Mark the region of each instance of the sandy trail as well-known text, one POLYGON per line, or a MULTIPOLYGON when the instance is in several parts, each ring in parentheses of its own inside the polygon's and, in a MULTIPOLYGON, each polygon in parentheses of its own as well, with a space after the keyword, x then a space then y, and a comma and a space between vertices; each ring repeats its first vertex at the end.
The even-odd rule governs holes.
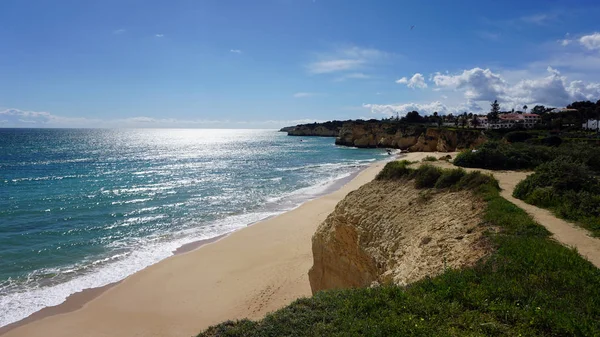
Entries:
MULTIPOLYGON (((569 222, 556 217, 551 211, 547 210, 528 204, 523 201, 512 196, 512 194, 517 184, 533 172, 505 171, 495 171, 480 169, 467 169, 467 171, 480 171, 493 174, 499 182, 501 189, 501 196, 527 212, 537 222, 545 227, 552 233, 555 240, 566 246, 574 248, 584 257, 597 267, 600 268, 600 239, 592 237, 590 232, 569 222)), ((449 168, 455 168, 455 166, 447 162, 434 162, 438 166, 449 168)))

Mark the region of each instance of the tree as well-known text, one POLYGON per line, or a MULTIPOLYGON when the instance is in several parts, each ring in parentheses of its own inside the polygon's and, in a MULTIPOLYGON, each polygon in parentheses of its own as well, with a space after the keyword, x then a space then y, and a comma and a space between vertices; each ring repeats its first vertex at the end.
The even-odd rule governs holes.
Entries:
POLYGON ((467 119, 464 115, 461 119, 461 124, 463 128, 465 128, 467 124, 467 119))
POLYGON ((423 119, 417 111, 410 111, 412 112, 408 112, 404 118, 406 122, 413 123, 418 123, 422 122, 423 119))
POLYGON ((546 107, 542 105, 536 105, 533 109, 532 107, 531 113, 537 114, 540 115, 546 111, 546 107))
POLYGON ((491 105, 491 110, 489 114, 488 115, 488 120, 491 122, 497 122, 499 119, 500 106, 497 100, 495 100, 491 105))
POLYGON ((471 120, 471 124, 473 128, 477 128, 480 124, 479 120, 477 115, 473 115, 472 119, 471 120))
POLYGON ((528 106, 526 105, 523 106, 523 110, 526 114, 527 112, 528 106))

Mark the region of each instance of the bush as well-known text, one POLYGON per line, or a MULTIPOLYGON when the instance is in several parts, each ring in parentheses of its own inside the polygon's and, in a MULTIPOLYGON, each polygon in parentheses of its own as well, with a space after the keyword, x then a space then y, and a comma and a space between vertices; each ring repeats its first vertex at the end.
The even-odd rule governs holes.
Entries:
POLYGON ((562 140, 560 137, 553 135, 554 136, 547 137, 542 139, 541 142, 544 145, 549 146, 553 146, 557 147, 561 145, 562 144, 562 140))
POLYGON ((566 157, 560 157, 552 161, 541 165, 537 168, 535 173, 518 183, 512 195, 534 205, 552 210, 560 217, 578 222, 585 227, 589 229, 596 235, 600 235, 600 183, 586 165, 566 157))
POLYGON ((386 179, 390 180, 395 179, 399 179, 410 175, 414 171, 407 166, 411 164, 407 159, 402 161, 393 161, 386 164, 384 168, 380 171, 376 177, 377 180, 382 180, 386 179))
POLYGON ((413 174, 415 181, 415 188, 430 188, 435 186, 438 179, 442 174, 442 170, 441 169, 428 164, 420 166, 413 174))
POLYGON ((534 136, 530 133, 525 131, 513 131, 508 133, 503 138, 507 140, 507 141, 511 143, 524 142, 534 136))
POLYGON ((466 171, 464 169, 458 168, 460 169, 444 170, 438 179, 434 187, 439 189, 443 188, 448 188, 456 185, 460 181, 462 177, 466 175, 466 171))
POLYGON ((421 161, 430 162, 434 162, 438 160, 438 159, 433 156, 427 156, 421 161))
POLYGON ((487 142, 475 150, 468 150, 460 153, 454 161, 455 165, 463 167, 510 170, 523 169, 533 169, 543 163, 551 160, 556 157, 556 150, 546 146, 539 146, 520 143, 510 144, 504 144, 496 142, 487 142))
POLYGON ((463 189, 476 189, 482 186, 492 186, 497 189, 500 189, 498 182, 491 174, 484 174, 479 171, 473 171, 463 176, 459 181, 456 186, 463 189))
POLYGON ((513 194, 515 197, 523 199, 532 193, 534 189, 542 187, 551 187, 554 193, 562 193, 569 190, 582 191, 597 191, 600 186, 592 173, 585 165, 566 157, 561 157, 541 165, 537 168, 535 173, 529 176, 517 185, 513 194))

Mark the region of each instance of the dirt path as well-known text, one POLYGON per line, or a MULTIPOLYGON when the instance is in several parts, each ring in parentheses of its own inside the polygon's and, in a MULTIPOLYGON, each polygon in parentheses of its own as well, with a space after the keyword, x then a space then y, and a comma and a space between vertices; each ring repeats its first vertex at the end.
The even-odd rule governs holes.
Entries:
MULTIPOLYGON (((472 171, 476 170, 491 173, 496 177, 502 190, 501 196, 521 208, 534 218, 534 220, 548 229, 553 235, 554 239, 566 246, 575 248, 579 253, 597 267, 600 268, 600 239, 592 237, 590 232, 571 223, 556 217, 550 211, 528 204, 523 201, 512 196, 514 189, 519 182, 527 177, 530 173, 511 171, 492 171, 480 169, 465 169, 468 171, 472 171)), ((445 162, 436 162, 436 165, 447 168, 455 168, 452 164, 445 162)))

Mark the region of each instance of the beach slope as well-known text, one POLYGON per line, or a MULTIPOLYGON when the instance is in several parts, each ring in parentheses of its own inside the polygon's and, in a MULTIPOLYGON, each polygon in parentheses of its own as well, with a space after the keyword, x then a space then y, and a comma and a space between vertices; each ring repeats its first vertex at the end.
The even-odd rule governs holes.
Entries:
MULTIPOLYGON (((250 318, 255 319, 284 306, 298 298, 312 295, 307 273, 312 264, 311 239, 317 228, 335 208, 336 204, 350 192, 371 181, 386 163, 378 161, 363 171, 340 189, 330 194, 308 202, 293 210, 235 232, 218 241, 184 254, 176 255, 131 276, 85 304, 79 309, 62 314, 50 316, 20 325, 8 331, 4 336, 52 337, 85 336, 189 336, 194 335, 211 325, 232 319, 250 318)), ((424 153, 412 153, 407 155, 407 160, 420 160, 424 153)))

